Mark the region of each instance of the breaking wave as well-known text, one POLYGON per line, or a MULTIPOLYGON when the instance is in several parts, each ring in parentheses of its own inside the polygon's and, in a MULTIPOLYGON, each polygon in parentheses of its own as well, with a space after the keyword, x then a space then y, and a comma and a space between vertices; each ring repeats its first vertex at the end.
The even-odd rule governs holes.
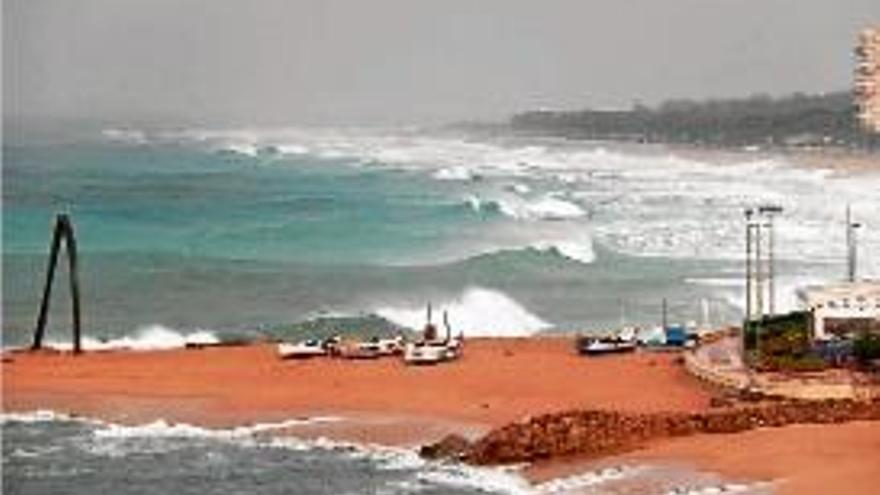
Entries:
POLYGON ((276 422, 215 429, 161 420, 139 425, 122 425, 84 417, 76 417, 53 411, 33 411, 24 413, 2 413, 0 421, 6 428, 12 423, 79 423, 88 428, 62 444, 52 443, 44 448, 17 449, 9 453, 11 457, 38 457, 44 455, 56 455, 61 449, 72 448, 79 449, 72 454, 106 458, 124 458, 130 455, 164 455, 171 451, 182 449, 215 449, 210 442, 223 442, 245 449, 276 449, 294 452, 327 451, 346 459, 367 461, 379 471, 397 473, 384 485, 397 493, 413 493, 427 490, 460 488, 488 493, 516 495, 540 495, 593 492, 614 493, 632 483, 654 488, 654 493, 686 493, 698 495, 720 493, 770 493, 773 484, 767 482, 741 483, 728 482, 714 474, 657 464, 631 463, 611 464, 538 483, 530 483, 523 474, 521 465, 494 467, 478 467, 455 462, 427 460, 419 456, 416 449, 332 440, 322 437, 311 439, 298 438, 290 428, 312 424, 345 421, 345 417, 325 416, 297 418, 276 422))
MULTIPOLYGON (((207 330, 195 330, 191 332, 181 332, 158 324, 142 327, 136 331, 134 335, 129 335, 113 338, 103 339, 90 336, 84 336, 82 342, 83 349, 96 351, 121 349, 145 351, 150 350, 163 350, 186 347, 188 345, 204 345, 217 344, 222 342, 214 332, 207 330)), ((50 341, 44 345, 51 348, 59 350, 72 350, 72 342, 50 341)))
POLYGON ((255 129, 221 130, 196 129, 180 132, 146 134, 133 129, 105 131, 106 138, 131 142, 179 142, 250 155, 269 148, 283 156, 303 156, 346 161, 357 166, 422 171, 435 179, 470 186, 476 177, 507 188, 511 198, 481 200, 479 207, 521 220, 573 220, 589 216, 597 238, 613 250, 631 255, 723 260, 741 257, 743 207, 764 203, 780 204, 786 211, 779 219, 776 245, 779 259, 822 263, 844 258, 843 208, 848 202, 865 226, 860 232, 860 269, 865 276, 880 277, 880 229, 867 224, 880 213, 880 197, 874 193, 880 180, 875 171, 852 173, 796 166, 797 157, 772 156, 756 153, 723 153, 689 156, 654 147, 619 150, 587 143, 580 145, 551 140, 531 141, 524 139, 502 138, 479 141, 450 136, 432 136, 409 130, 318 129, 255 129), (564 195, 552 195, 551 190, 564 190, 564 195), (529 183, 526 188, 510 186, 529 183))
MULTIPOLYGON (((450 324, 455 332, 462 331, 467 336, 506 337, 518 337, 531 335, 552 326, 529 311, 504 293, 480 287, 473 287, 466 290, 457 298, 433 304, 438 311, 448 310, 450 324)), ((425 324, 425 310, 421 307, 382 307, 375 310, 376 314, 404 327, 418 330, 425 324)))
POLYGON ((552 221, 576 219, 587 216, 587 212, 579 205, 571 201, 555 197, 552 193, 535 200, 528 200, 516 197, 491 199, 484 199, 476 195, 469 195, 463 202, 473 211, 479 213, 499 213, 516 220, 547 220, 552 221))

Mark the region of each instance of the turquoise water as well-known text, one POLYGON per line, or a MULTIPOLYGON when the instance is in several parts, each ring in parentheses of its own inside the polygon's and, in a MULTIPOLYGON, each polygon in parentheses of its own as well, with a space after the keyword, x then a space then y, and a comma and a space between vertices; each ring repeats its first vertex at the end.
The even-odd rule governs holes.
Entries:
MULTIPOLYGON (((742 204, 768 197, 784 198, 790 211, 810 218, 779 233, 781 286, 803 281, 834 270, 833 250, 816 244, 805 229, 828 232, 837 212, 818 210, 815 194, 850 194, 857 203, 876 177, 840 180, 763 161, 722 165, 684 160, 653 152, 610 151, 595 145, 422 136, 409 134, 383 136, 297 131, 286 134, 232 133, 167 135, 135 140, 97 139, 75 143, 3 147, 3 339, 10 346, 28 341, 39 302, 53 215, 63 210, 73 217, 80 248, 86 334, 104 339, 137 334, 153 324, 181 333, 204 329, 220 335, 257 335, 268 331, 297 332, 296 324, 318 317, 378 315, 397 325, 418 327, 425 303, 449 310, 453 325, 472 334, 508 334, 612 328, 624 322, 650 325, 659 322, 662 297, 668 298, 672 320, 706 320, 701 308, 710 307, 710 323, 736 322, 741 289, 740 234, 742 204), (787 179, 773 182, 754 177, 756 167, 787 179)), ((70 320, 62 269, 50 320, 51 336, 63 341, 70 320)), ((877 235, 867 228, 863 238, 873 247, 877 235)))

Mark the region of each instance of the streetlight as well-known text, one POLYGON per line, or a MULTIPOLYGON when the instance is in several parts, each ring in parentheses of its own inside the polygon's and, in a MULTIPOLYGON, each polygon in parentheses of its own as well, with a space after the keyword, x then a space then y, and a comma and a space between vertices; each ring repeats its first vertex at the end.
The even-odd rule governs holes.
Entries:
POLYGON ((850 204, 846 206, 846 222, 847 262, 847 270, 848 280, 851 282, 855 282, 856 278, 857 264, 857 244, 856 229, 861 228, 861 223, 855 222, 852 219, 850 204))
POLYGON ((751 258, 752 236, 752 230, 753 226, 752 219, 754 212, 752 208, 747 208, 744 212, 746 220, 746 259, 745 308, 745 322, 747 323, 751 321, 752 314, 751 309, 751 279, 752 275, 751 258))
POLYGON ((759 207, 759 212, 768 218, 767 228, 768 228, 768 258, 769 306, 769 315, 775 316, 775 302, 776 298, 775 283, 774 227, 773 220, 775 215, 783 213, 783 207, 776 205, 764 205, 759 207))

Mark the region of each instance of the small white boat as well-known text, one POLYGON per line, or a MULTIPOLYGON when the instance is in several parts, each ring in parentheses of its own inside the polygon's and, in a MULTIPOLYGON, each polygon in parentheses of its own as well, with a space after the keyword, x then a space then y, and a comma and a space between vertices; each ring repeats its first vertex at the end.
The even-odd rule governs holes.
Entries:
POLYGON ((458 346, 443 341, 425 342, 409 342, 403 354, 403 360, 408 364, 435 364, 453 360, 458 357, 458 346))
POLYGON ((378 350, 381 355, 387 356, 398 355, 403 353, 405 349, 405 339, 401 336, 393 338, 383 338, 385 339, 374 338, 371 342, 378 346, 378 350))
POLYGON ((404 363, 417 365, 422 364, 435 364, 457 359, 462 355, 463 349, 463 334, 455 338, 451 338, 451 331, 446 313, 444 311, 444 324, 446 328, 446 338, 442 340, 437 339, 431 340, 423 340, 407 344, 404 351, 404 363))
POLYGON ((634 340, 622 339, 616 336, 610 337, 582 337, 577 340, 577 346, 578 350, 581 354, 592 355, 597 355, 619 353, 631 352, 636 349, 637 345, 634 340))
POLYGON ((337 352, 337 356, 347 359, 376 359, 383 355, 382 350, 379 344, 375 342, 368 341, 366 342, 345 342, 338 347, 337 352))
POLYGON ((316 339, 308 340, 296 343, 280 343, 277 347, 278 353, 282 359, 302 359, 326 355, 327 351, 322 342, 316 339))

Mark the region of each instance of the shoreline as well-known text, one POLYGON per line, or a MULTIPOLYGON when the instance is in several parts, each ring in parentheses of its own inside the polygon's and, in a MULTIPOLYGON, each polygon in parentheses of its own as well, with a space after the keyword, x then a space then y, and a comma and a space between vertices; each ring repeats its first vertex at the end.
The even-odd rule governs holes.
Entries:
MULTIPOLYGON (((162 420, 210 428, 221 428, 332 416, 338 420, 306 422, 279 428, 276 433, 306 440, 325 440, 412 449, 454 433, 475 440, 493 429, 539 415, 576 409, 594 409, 637 414, 706 412, 716 391, 688 374, 673 354, 646 353, 590 358, 576 355, 570 340, 557 337, 468 340, 462 360, 433 367, 408 367, 394 358, 369 361, 349 361, 320 358, 306 361, 282 361, 274 354, 274 345, 256 344, 234 347, 153 351, 92 351, 80 356, 54 351, 3 353, 3 413, 48 409, 133 426, 162 420)), ((831 425, 800 425, 760 429, 732 434, 703 434, 652 441, 628 453, 597 458, 558 458, 529 464, 521 474, 533 484, 612 466, 643 463, 683 465, 750 482, 784 480, 781 493, 820 493, 842 482, 819 468, 846 460, 853 474, 847 493, 870 493, 870 481, 880 479, 880 456, 874 460, 866 453, 880 446, 880 422, 857 422, 831 425), (770 462, 781 447, 791 463, 770 462), (742 461, 752 457, 768 459, 757 466, 742 461), (814 492, 802 491, 803 486, 817 486, 814 492)))

